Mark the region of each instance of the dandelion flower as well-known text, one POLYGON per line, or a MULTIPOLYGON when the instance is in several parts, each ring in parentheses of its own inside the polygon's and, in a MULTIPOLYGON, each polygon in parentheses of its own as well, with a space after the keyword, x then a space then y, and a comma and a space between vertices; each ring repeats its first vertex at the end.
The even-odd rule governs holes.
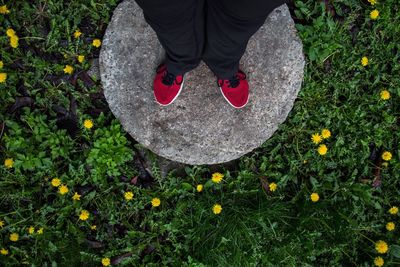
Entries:
POLYGON ((11 158, 7 158, 6 160, 5 158, 4 165, 6 168, 12 168, 14 165, 14 160, 11 158))
POLYGON ((0 228, 3 228, 5 224, 5 222, 4 221, 0 219, 0 228))
POLYGON ((317 202, 319 200, 319 196, 318 193, 312 193, 310 196, 310 197, 313 202, 317 202))
POLYGON ((391 160, 392 156, 391 152, 387 151, 384 151, 382 155, 382 159, 386 161, 387 161, 391 160))
POLYGON ((19 44, 19 40, 18 36, 14 35, 10 37, 10 46, 13 48, 17 48, 19 44))
POLYGON ((14 242, 18 241, 19 237, 19 234, 17 233, 11 233, 9 239, 10 237, 10 240, 14 242))
POLYGON ((2 5, 4 6, 0 6, 0 14, 7 14, 11 12, 8 10, 6 5, 2 5))
POLYGON ((222 210, 222 206, 219 204, 215 204, 212 209, 214 214, 220 214, 222 210))
POLYGON ((90 129, 93 127, 93 121, 89 119, 85 119, 83 124, 85 128, 90 129))
POLYGON ((362 56, 361 62, 362 66, 367 66, 369 62, 368 58, 365 56, 363 58, 362 56))
POLYGON ((69 190, 67 186, 66 185, 62 185, 58 187, 59 189, 59 193, 62 195, 66 194, 66 192, 67 194, 69 190))
POLYGON ((107 256, 106 258, 103 258, 102 261, 102 265, 105 266, 109 266, 110 264, 110 260, 107 256))
POLYGON ((79 63, 83 63, 84 59, 85 61, 85 56, 83 55, 79 55, 78 54, 77 59, 79 63))
POLYGON ((8 28, 10 29, 7 29, 6 34, 7 36, 11 38, 11 37, 16 35, 16 33, 12 28, 8 28))
POLYGON ((0 69, 2 69, 4 65, 3 61, 0 60, 0 69))
POLYGON ((394 215, 398 213, 398 207, 396 206, 394 206, 390 208, 389 211, 390 214, 394 215))
POLYGON ((370 12, 370 17, 372 20, 376 20, 377 19, 379 15, 379 11, 376 9, 370 12))
POLYGON ((74 34, 74 38, 77 39, 82 35, 82 32, 78 31, 80 30, 75 30, 74 34))
POLYGON ((73 196, 72 195, 72 199, 76 201, 80 200, 81 195, 76 192, 75 192, 73 196))
POLYGON ((269 190, 273 192, 274 191, 277 189, 277 184, 273 182, 269 184, 269 190))
POLYGON ((212 181, 215 183, 220 183, 222 180, 224 176, 224 175, 218 172, 214 173, 212 175, 212 181))
POLYGON ((42 227, 37 230, 37 234, 43 234, 43 232, 44 228, 42 227))
POLYGON ((392 222, 388 222, 386 225, 386 229, 389 231, 393 231, 395 228, 395 224, 392 222))
POLYGON ((374 261, 375 266, 376 266, 380 267, 384 265, 384 261, 382 257, 379 256, 375 258, 374 261))
POLYGON ((28 233, 31 234, 33 234, 35 230, 34 227, 35 226, 30 226, 28 229, 28 233))
POLYGON ((375 243, 375 248, 378 253, 383 254, 387 252, 388 250, 388 246, 386 242, 381 240, 380 240, 375 243))
POLYGON ((326 154, 328 149, 326 145, 325 144, 321 144, 318 148, 318 152, 320 155, 324 155, 326 154))
POLYGON ((127 201, 128 199, 128 201, 133 199, 133 193, 130 191, 128 191, 124 193, 124 197, 127 201))
POLYGON ((51 183, 53 187, 57 187, 61 185, 61 180, 58 178, 53 178, 51 181, 51 183))
POLYGON ((7 249, 3 248, 0 250, 0 253, 3 255, 7 255, 9 252, 7 249))
POLYGON ((91 230, 96 230, 97 228, 97 226, 96 225, 92 225, 90 226, 91 230))
POLYGON ((64 73, 68 74, 72 74, 74 69, 71 65, 66 65, 64 69, 63 68, 64 73))
POLYGON ((380 98, 383 100, 388 100, 390 97, 390 92, 387 90, 382 90, 380 93, 380 98))
POLYGON ((158 207, 159 206, 161 202, 159 198, 153 198, 151 201, 152 206, 154 207, 158 207))
POLYGON ((368 0, 368 1, 371 5, 375 5, 377 2, 377 0, 368 0))
POLYGON ((0 83, 4 83, 6 81, 7 77, 7 73, 0 73, 0 83))
POLYGON ((196 188, 197 192, 202 192, 203 188, 203 185, 201 184, 197 185, 196 188))
POLYGON ((98 48, 99 47, 101 46, 101 40, 99 39, 94 39, 92 43, 93 46, 98 48))
POLYGON ((82 210, 79 216, 79 219, 82 220, 87 220, 89 217, 89 212, 86 210, 82 210))
POLYGON ((319 133, 316 133, 312 134, 312 135, 311 139, 314 144, 318 144, 322 141, 322 137, 319 133))
POLYGON ((329 129, 324 128, 321 132, 322 137, 325 139, 329 138, 330 136, 331 138, 331 133, 329 129))

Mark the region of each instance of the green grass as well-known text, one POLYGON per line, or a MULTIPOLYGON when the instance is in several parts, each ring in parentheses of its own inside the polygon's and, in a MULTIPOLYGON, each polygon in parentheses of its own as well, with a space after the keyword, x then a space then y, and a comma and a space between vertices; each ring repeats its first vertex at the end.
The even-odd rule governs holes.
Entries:
POLYGON ((128 136, 108 109, 99 80, 89 80, 85 74, 100 51, 91 45, 93 39, 102 38, 117 1, 3 1, 11 12, 0 16, 0 59, 4 64, 0 73, 7 73, 7 80, 0 84, 0 160, 13 159, 13 168, 0 167, 0 220, 5 224, 0 229, 0 247, 8 250, 8 255, 0 255, 1 266, 100 266, 102 258, 108 257, 116 266, 373 266, 375 257, 382 256, 386 266, 400 266, 399 214, 393 215, 388 212, 390 207, 399 205, 400 131, 400 3, 396 0, 378 1, 374 8, 365 0, 315 1, 295 1, 293 13, 307 60, 302 88, 288 117, 275 134, 258 149, 240 159, 235 170, 219 169, 224 175, 222 184, 213 184, 210 180, 212 173, 208 166, 187 167, 185 176, 180 177, 173 172, 163 179, 155 158, 149 175, 140 162, 138 154, 143 148, 128 136), (310 137, 324 128, 330 129, 332 136, 322 141, 329 148, 325 156, 319 155, 310 137), (11 48, 5 32, 11 26, 19 37, 19 48, 11 48), (50 182, 57 176, 70 190, 62 196, 50 182), (389 246, 387 253, 380 254, 374 249, 377 240, 385 240, 389 246), (273 181, 278 186, 276 192, 267 191, 262 187, 273 181), (89 210, 90 216, 87 221, 78 220, 81 210, 89 210), (389 100, 380 100, 380 93, 384 88, 392 94, 389 100), (218 215, 211 213, 214 203, 222 204, 222 212, 218 215), (94 127, 88 130, 82 126, 85 119, 93 119, 94 127), (375 8, 381 12, 377 20, 371 20, 368 15, 375 8), (384 150, 393 153, 390 162, 380 158, 384 150), (74 66, 74 73, 68 76, 63 71, 66 64, 74 66), (161 199, 160 207, 150 207, 153 196, 161 199), (132 191, 135 197, 130 202, 124 199, 125 191, 132 191), (395 231, 387 231, 385 227, 390 220, 396 224, 395 231), (309 197, 314 191, 320 195, 319 201, 313 203, 309 197), (10 233, 19 233, 19 239, 16 243, 9 240, 10 233), (369 65, 364 67, 360 64, 363 56, 369 57, 369 65), (72 36, 77 28, 83 33, 78 40, 72 36), (76 55, 85 55, 85 61, 81 65, 76 59, 76 55), (76 191, 82 196, 78 202, 71 199, 76 191), (196 184, 205 184, 202 192, 196 192, 196 184), (27 232, 30 225, 35 227, 34 235, 27 232), (43 234, 36 233, 43 226, 43 234))

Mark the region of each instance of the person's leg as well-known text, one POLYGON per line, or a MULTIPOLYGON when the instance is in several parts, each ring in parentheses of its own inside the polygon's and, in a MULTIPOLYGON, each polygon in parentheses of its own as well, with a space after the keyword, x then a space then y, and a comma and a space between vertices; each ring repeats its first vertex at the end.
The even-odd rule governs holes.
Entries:
POLYGON ((224 79, 229 79, 237 73, 239 65, 239 61, 243 55, 250 37, 263 25, 268 15, 277 7, 284 3, 287 0, 250 0, 246 1, 240 0, 209 0, 207 3, 206 41, 204 53, 202 57, 204 61, 217 77, 224 79))
POLYGON ((199 64, 204 44, 204 0, 136 0, 137 4, 143 9, 143 13, 146 21, 156 33, 159 40, 166 52, 166 65, 169 72, 175 75, 183 74, 193 69, 199 64))

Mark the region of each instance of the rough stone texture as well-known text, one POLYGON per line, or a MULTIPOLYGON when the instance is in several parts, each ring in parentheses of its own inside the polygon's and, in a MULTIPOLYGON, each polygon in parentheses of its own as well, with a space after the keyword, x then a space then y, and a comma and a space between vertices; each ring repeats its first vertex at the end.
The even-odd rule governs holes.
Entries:
POLYGON ((94 79, 97 80, 100 78, 99 61, 97 58, 95 58, 90 61, 90 69, 88 71, 88 75, 94 79))
POLYGON ((288 9, 286 5, 280 6, 271 13, 264 24, 250 40, 246 52, 241 61, 241 67, 247 74, 250 87, 250 102, 244 109, 235 109, 226 102, 216 85, 216 78, 204 63, 185 75, 185 85, 180 95, 172 105, 165 107, 159 106, 154 99, 152 85, 155 69, 164 57, 164 52, 154 32, 143 18, 142 11, 133 0, 126 0, 117 7, 104 37, 100 57, 100 72, 106 98, 114 115, 120 120, 126 131, 130 133, 134 139, 157 154, 170 160, 193 165, 222 163, 238 158, 258 147, 270 137, 277 129, 279 124, 285 120, 295 101, 303 79, 304 59, 301 41, 298 36, 288 9))

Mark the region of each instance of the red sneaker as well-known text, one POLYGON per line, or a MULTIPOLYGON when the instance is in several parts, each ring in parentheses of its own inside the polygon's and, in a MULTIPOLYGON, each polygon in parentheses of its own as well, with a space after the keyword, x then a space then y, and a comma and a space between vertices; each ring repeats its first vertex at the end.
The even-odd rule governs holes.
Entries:
POLYGON ((218 79, 218 82, 217 82, 222 94, 228 103, 235 108, 241 108, 245 106, 248 102, 249 96, 249 87, 248 83, 246 79, 246 75, 243 71, 239 70, 231 79, 218 79))
POLYGON ((154 81, 154 87, 153 85, 155 99, 161 106, 166 106, 170 104, 177 98, 183 87, 184 82, 183 75, 179 75, 175 76, 174 74, 168 72, 165 64, 162 64, 157 67, 156 74, 154 81))

